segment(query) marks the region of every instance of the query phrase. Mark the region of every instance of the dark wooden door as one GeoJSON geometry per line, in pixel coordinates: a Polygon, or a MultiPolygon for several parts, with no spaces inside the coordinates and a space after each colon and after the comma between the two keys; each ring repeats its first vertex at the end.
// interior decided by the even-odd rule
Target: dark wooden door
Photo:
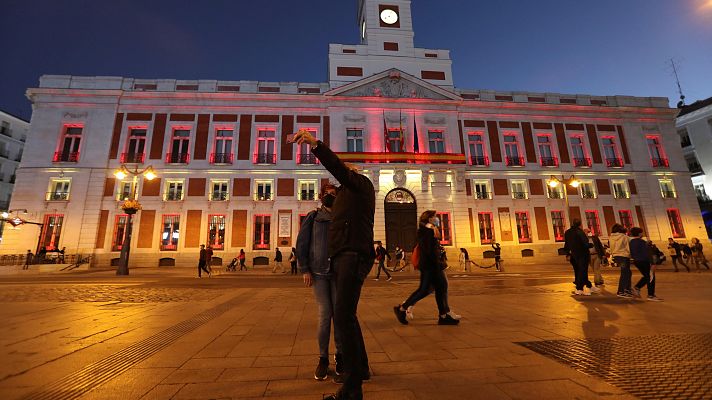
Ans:
{"type": "Polygon", "coordinates": [[[416,244],[417,226],[417,209],[416,204],[412,203],[406,204],[390,203],[386,203],[385,208],[386,238],[387,250],[391,251],[394,250],[396,245],[400,246],[406,251],[411,251],[416,244]]]}

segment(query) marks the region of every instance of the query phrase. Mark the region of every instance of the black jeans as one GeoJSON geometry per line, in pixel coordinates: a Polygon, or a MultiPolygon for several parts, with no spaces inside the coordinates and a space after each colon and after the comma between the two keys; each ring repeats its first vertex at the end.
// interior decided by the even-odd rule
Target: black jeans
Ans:
{"type": "Polygon", "coordinates": [[[345,394],[355,394],[360,393],[364,374],[368,371],[368,358],[359,322],[357,316],[357,308],[363,283],[373,267],[373,258],[365,257],[355,252],[342,252],[331,258],[331,263],[336,283],[336,300],[334,308],[334,329],[342,341],[342,345],[344,368],[344,383],[341,391],[345,394]]]}
{"type": "Polygon", "coordinates": [[[376,279],[379,279],[381,271],[383,270],[389,279],[391,277],[390,273],[388,271],[385,267],[384,262],[384,260],[380,260],[379,263],[376,279]]]}
{"type": "Polygon", "coordinates": [[[632,291],[631,290],[631,285],[632,273],[630,269],[630,259],[627,257],[615,256],[614,260],[620,269],[620,275],[618,288],[617,293],[620,294],[632,291]]]}
{"type": "Polygon", "coordinates": [[[205,261],[200,261],[198,265],[198,276],[201,277],[201,272],[203,271],[208,274],[210,274],[210,272],[207,267],[205,261]]]}
{"type": "Polygon", "coordinates": [[[427,296],[432,292],[431,288],[434,288],[439,315],[447,314],[450,311],[448,303],[448,282],[443,270],[437,267],[420,270],[420,285],[408,298],[402,305],[403,309],[414,305],[419,301],[427,296]]]}
{"type": "Polygon", "coordinates": [[[639,261],[635,261],[635,264],[638,270],[641,272],[642,276],[641,278],[635,286],[637,289],[641,289],[643,286],[647,285],[648,296],[655,296],[655,281],[654,276],[651,276],[651,265],[649,262],[639,261]]]}
{"type": "Polygon", "coordinates": [[[576,290],[583,290],[584,286],[590,288],[592,287],[592,284],[588,278],[588,269],[590,262],[590,256],[581,256],[577,257],[573,256],[569,259],[574,269],[575,280],[574,283],[576,287],[576,290]]]}

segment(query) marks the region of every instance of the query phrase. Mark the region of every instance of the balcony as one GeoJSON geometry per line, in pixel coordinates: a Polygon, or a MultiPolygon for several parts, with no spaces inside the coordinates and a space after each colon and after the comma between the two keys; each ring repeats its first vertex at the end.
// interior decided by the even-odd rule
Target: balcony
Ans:
{"type": "Polygon", "coordinates": [[[551,199],[563,199],[563,193],[559,191],[548,191],[548,198],[551,199]]]}
{"type": "Polygon", "coordinates": [[[177,191],[179,192],[171,192],[165,193],[164,197],[164,201],[182,201],[183,199],[183,195],[181,191],[177,191]]]}
{"type": "Polygon", "coordinates": [[[676,192],[674,191],[661,191],[662,198],[668,199],[672,199],[676,198],[676,192]]]}
{"type": "Polygon", "coordinates": [[[473,193],[476,200],[487,200],[491,199],[491,193],[489,192],[485,192],[477,191],[473,193]]]}
{"type": "Polygon", "coordinates": [[[264,193],[256,192],[254,197],[256,201],[270,201],[274,199],[272,193],[264,193]]]}
{"type": "Polygon", "coordinates": [[[508,166],[514,166],[521,167],[525,165],[525,162],[523,157],[505,157],[505,165],[508,166]]]}
{"type": "Polygon", "coordinates": [[[575,167],[583,167],[587,168],[591,167],[591,159],[589,158],[573,158],[573,162],[575,167]]]}
{"type": "Polygon", "coordinates": [[[488,157],[484,156],[474,156],[470,157],[470,162],[472,166],[489,166],[490,163],[488,157]]]}
{"type": "Polygon", "coordinates": [[[541,157],[540,162],[541,166],[546,167],[556,167],[560,164],[557,157],[541,157]]]}
{"type": "Polygon", "coordinates": [[[224,164],[228,165],[233,164],[234,156],[234,154],[230,153],[211,153],[210,159],[210,163],[213,164],[224,164]]]}
{"type": "Polygon", "coordinates": [[[317,199],[317,196],[315,192],[308,192],[304,191],[299,193],[299,200],[304,201],[313,201],[317,199]]]}
{"type": "Polygon", "coordinates": [[[120,163],[139,164],[144,163],[145,159],[145,153],[122,153],[120,159],[120,163]]]}
{"type": "Polygon", "coordinates": [[[347,162],[370,163],[401,163],[424,164],[466,164],[467,160],[464,154],[438,153],[415,153],[405,152],[401,153],[379,152],[337,152],[337,154],[342,161],[347,162]]]}
{"type": "Polygon", "coordinates": [[[189,153],[167,153],[166,157],[165,162],[171,164],[188,164],[190,160],[189,153]]]}
{"type": "Polygon", "coordinates": [[[54,152],[53,162],[74,162],[74,163],[78,162],[80,157],[80,153],[78,152],[54,152]]]}
{"type": "Polygon", "coordinates": [[[581,192],[581,198],[584,199],[594,199],[596,198],[596,194],[593,192],[587,192],[583,191],[585,192],[581,192]]]}
{"type": "Polygon", "coordinates": [[[227,201],[229,198],[229,194],[226,192],[213,192],[211,195],[210,200],[213,201],[227,201]]]}
{"type": "Polygon", "coordinates": [[[277,160],[276,154],[270,153],[257,153],[254,157],[254,163],[257,164],[276,164],[276,158],[277,160]]]}
{"type": "Polygon", "coordinates": [[[298,154],[297,157],[297,163],[301,165],[313,165],[317,164],[317,159],[315,155],[306,153],[308,154],[298,154]]]}
{"type": "Polygon", "coordinates": [[[528,193],[526,192],[512,192],[512,198],[515,199],[528,199],[528,193]]]}
{"type": "Polygon", "coordinates": [[[612,168],[622,168],[624,165],[623,160],[620,158],[606,158],[606,163],[607,167],[612,168]]]}
{"type": "Polygon", "coordinates": [[[162,243],[160,247],[160,250],[163,251],[176,251],[177,249],[177,243],[168,243],[164,244],[162,243]]]}
{"type": "Polygon", "coordinates": [[[48,192],[46,195],[46,201],[68,201],[69,199],[69,192],[48,192]]]}
{"type": "Polygon", "coordinates": [[[615,192],[612,196],[616,199],[628,199],[630,198],[630,194],[626,192],[615,192]]]}
{"type": "Polygon", "coordinates": [[[656,168],[668,168],[669,166],[669,160],[665,158],[652,158],[651,161],[652,166],[656,168]]]}

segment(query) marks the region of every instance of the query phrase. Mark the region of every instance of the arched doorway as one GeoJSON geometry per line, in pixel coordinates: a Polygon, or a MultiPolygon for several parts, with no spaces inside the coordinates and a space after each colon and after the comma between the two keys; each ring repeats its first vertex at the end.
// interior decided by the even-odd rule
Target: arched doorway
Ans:
{"type": "Polygon", "coordinates": [[[397,244],[409,252],[416,245],[416,236],[418,225],[417,205],[414,197],[411,192],[401,188],[390,191],[386,196],[385,201],[385,225],[387,248],[391,252],[397,244]]]}

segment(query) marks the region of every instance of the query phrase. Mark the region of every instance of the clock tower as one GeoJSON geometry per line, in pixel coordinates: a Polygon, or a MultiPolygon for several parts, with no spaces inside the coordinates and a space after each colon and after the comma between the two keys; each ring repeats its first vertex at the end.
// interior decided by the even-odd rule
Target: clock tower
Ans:
{"type": "Polygon", "coordinates": [[[413,23],[411,11],[411,0],[358,0],[357,24],[360,41],[358,45],[330,44],[329,55],[329,80],[332,88],[340,86],[395,68],[436,85],[451,89],[453,87],[452,64],[448,50],[429,50],[415,47],[413,23]]]}

